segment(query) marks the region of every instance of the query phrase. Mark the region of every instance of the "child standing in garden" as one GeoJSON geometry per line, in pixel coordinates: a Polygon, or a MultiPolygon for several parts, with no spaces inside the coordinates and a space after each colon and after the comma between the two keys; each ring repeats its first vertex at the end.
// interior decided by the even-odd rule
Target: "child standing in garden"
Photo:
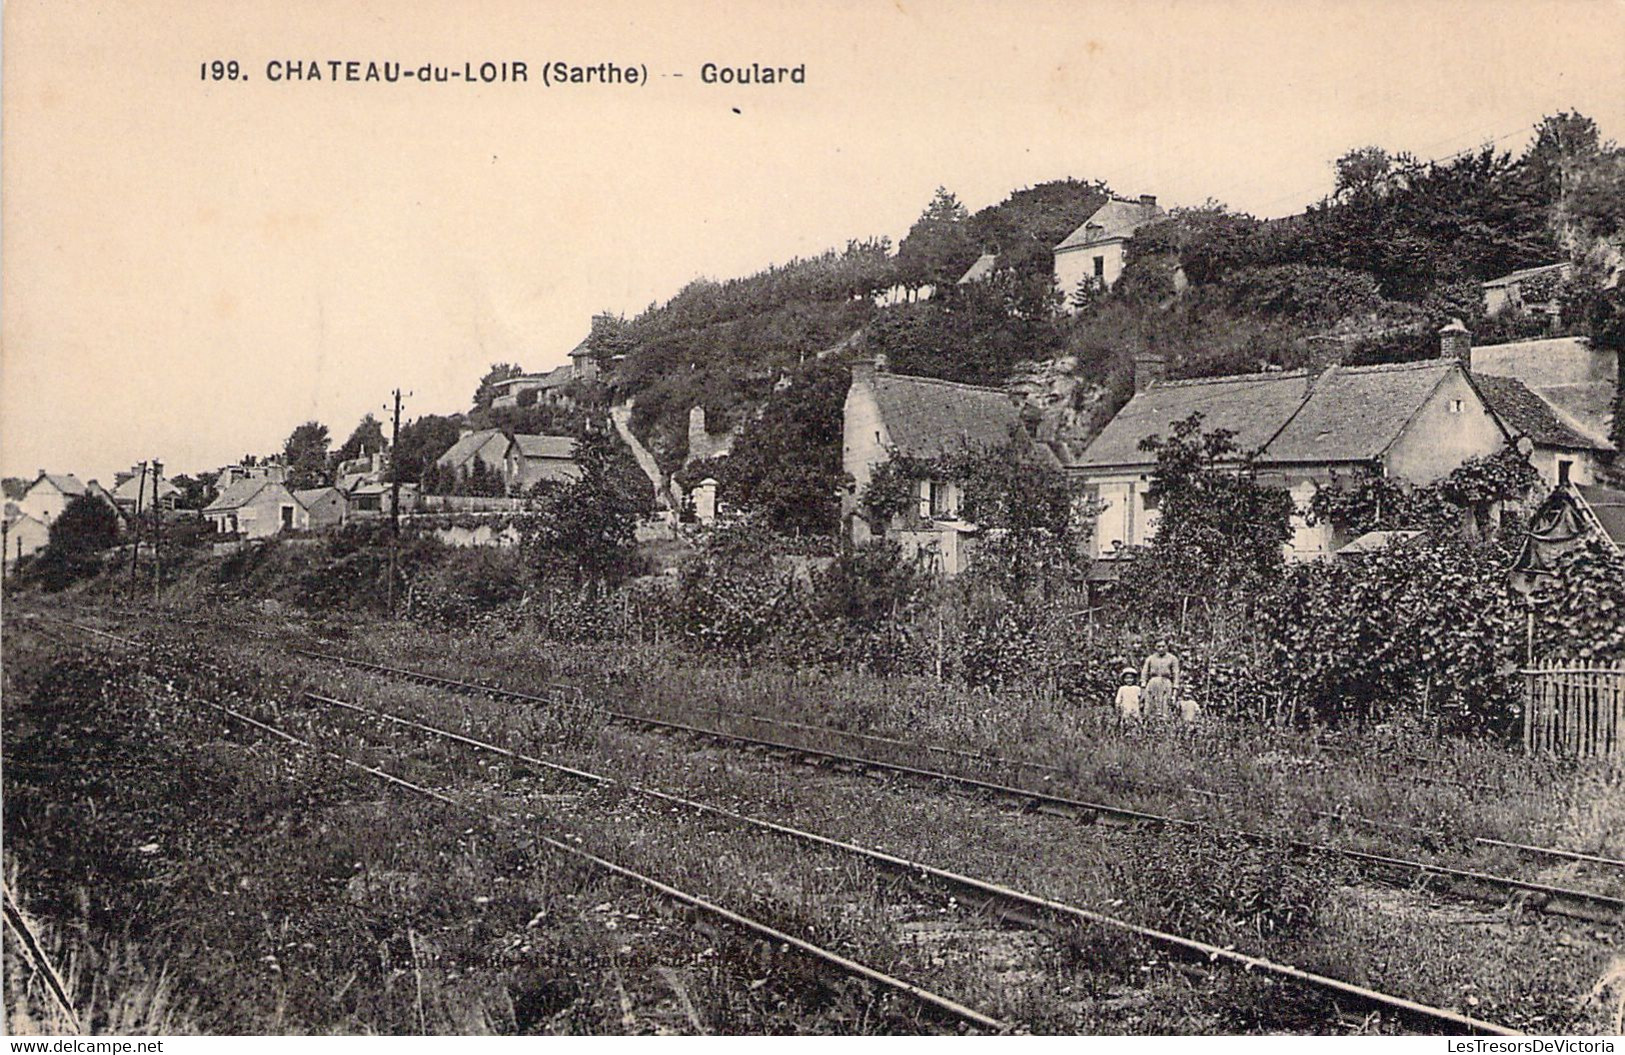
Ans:
{"type": "Polygon", "coordinates": [[[1120,717],[1126,721],[1137,721],[1141,715],[1141,691],[1137,681],[1138,673],[1133,667],[1127,667],[1122,672],[1121,679],[1122,683],[1117,690],[1114,705],[1120,717]]]}

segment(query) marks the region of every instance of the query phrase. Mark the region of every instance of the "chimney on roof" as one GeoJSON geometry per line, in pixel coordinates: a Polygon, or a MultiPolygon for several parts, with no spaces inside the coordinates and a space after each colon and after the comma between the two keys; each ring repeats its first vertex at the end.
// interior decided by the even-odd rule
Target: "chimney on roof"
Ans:
{"type": "Polygon", "coordinates": [[[1452,318],[1449,323],[1439,330],[1441,359],[1455,359],[1460,362],[1464,369],[1470,371],[1472,343],[1471,333],[1459,318],[1452,318]]]}
{"type": "Polygon", "coordinates": [[[1134,357],[1134,394],[1142,393],[1154,382],[1162,379],[1165,371],[1166,360],[1159,352],[1140,352],[1134,357]]]}
{"type": "Polygon", "coordinates": [[[1139,195],[1139,203],[1146,208],[1155,207],[1157,203],[1156,195],[1144,194],[1139,195]]]}

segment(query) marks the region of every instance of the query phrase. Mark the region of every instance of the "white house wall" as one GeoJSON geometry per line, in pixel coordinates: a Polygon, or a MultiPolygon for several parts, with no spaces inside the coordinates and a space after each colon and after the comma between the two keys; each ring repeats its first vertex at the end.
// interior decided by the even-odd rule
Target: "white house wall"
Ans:
{"type": "Polygon", "coordinates": [[[1125,243],[1120,239],[1104,243],[1058,252],[1054,256],[1054,276],[1057,289],[1066,299],[1069,311],[1074,297],[1083,279],[1095,277],[1094,262],[1096,257],[1102,258],[1102,277],[1107,288],[1114,285],[1123,272],[1125,243]]]}

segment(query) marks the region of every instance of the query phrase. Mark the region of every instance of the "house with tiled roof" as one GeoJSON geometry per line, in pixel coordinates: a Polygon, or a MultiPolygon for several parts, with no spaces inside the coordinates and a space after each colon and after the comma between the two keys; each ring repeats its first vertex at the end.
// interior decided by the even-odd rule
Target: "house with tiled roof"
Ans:
{"type": "MultiPolygon", "coordinates": [[[[1418,485],[1430,484],[1472,457],[1488,456],[1508,445],[1512,438],[1468,373],[1458,324],[1441,331],[1443,356],[1418,362],[1347,367],[1328,361],[1300,370],[1175,381],[1159,380],[1154,357],[1136,363],[1136,394],[1069,466],[1103,505],[1091,544],[1094,557],[1108,557],[1149,541],[1157,528],[1157,500],[1149,493],[1156,457],[1139,446],[1148,437],[1170,435],[1174,424],[1200,412],[1202,431],[1231,430],[1238,455],[1249,455],[1261,481],[1287,488],[1299,510],[1306,509],[1316,490],[1344,475],[1371,470],[1418,485]]],[[[1300,514],[1293,519],[1288,559],[1311,559],[1332,552],[1342,540],[1333,525],[1311,523],[1300,514]]]]}
{"type": "Polygon", "coordinates": [[[119,509],[128,515],[133,514],[139,509],[144,512],[150,510],[155,504],[167,511],[175,510],[181,497],[180,489],[167,479],[155,479],[155,475],[151,468],[143,464],[134,466],[127,472],[118,472],[115,476],[115,485],[111,492],[111,496],[119,509]]]}
{"type": "Polygon", "coordinates": [[[1604,463],[1613,456],[1612,444],[1583,433],[1569,423],[1549,404],[1519,379],[1477,374],[1475,381],[1493,411],[1515,438],[1527,438],[1528,457],[1548,488],[1570,481],[1579,484],[1593,484],[1604,463]]]}
{"type": "Polygon", "coordinates": [[[1555,485],[1566,471],[1576,483],[1592,484],[1603,466],[1614,459],[1617,453],[1609,439],[1620,365],[1617,351],[1595,347],[1586,337],[1560,337],[1471,347],[1472,373],[1515,432],[1529,436],[1533,446],[1532,459],[1549,485],[1555,485]]]}
{"type": "Polygon", "coordinates": [[[1055,463],[1049,448],[1028,441],[1016,400],[1005,390],[888,372],[882,361],[855,363],[843,411],[842,465],[852,482],[843,496],[842,519],[854,543],[862,544],[876,538],[890,538],[931,569],[950,576],[961,571],[969,559],[970,539],[980,529],[960,516],[963,496],[959,480],[925,475],[910,481],[915,500],[911,507],[884,523],[871,523],[860,504],[877,469],[897,456],[926,463],[961,453],[1003,448],[1013,443],[1033,457],[1055,463]]]}
{"type": "Polygon", "coordinates": [[[48,473],[42,469],[17,503],[20,512],[34,518],[47,525],[54,521],[72,500],[86,493],[86,485],[73,474],[48,473]]]}
{"type": "Polygon", "coordinates": [[[569,362],[542,373],[526,374],[493,383],[494,394],[492,408],[511,407],[538,400],[557,402],[566,401],[565,389],[573,383],[598,379],[600,372],[598,360],[589,346],[590,338],[585,338],[567,353],[569,362]],[[528,392],[537,393],[532,397],[523,396],[528,392]]]}
{"type": "Polygon", "coordinates": [[[0,522],[0,540],[3,544],[3,562],[6,569],[14,566],[17,561],[42,549],[49,542],[49,527],[45,522],[24,512],[14,503],[6,503],[5,515],[0,522]]]}
{"type": "Polygon", "coordinates": [[[245,539],[261,539],[275,536],[285,531],[305,530],[310,527],[309,512],[281,480],[279,473],[262,472],[234,478],[202,512],[202,517],[209,522],[217,533],[238,535],[245,539]]]}
{"type": "Polygon", "coordinates": [[[1481,286],[1484,296],[1486,315],[1492,316],[1506,312],[1538,312],[1555,319],[1560,315],[1558,292],[1561,285],[1573,273],[1573,264],[1566,262],[1560,262],[1523,269],[1483,282],[1481,286]]]}
{"type": "Polygon", "coordinates": [[[331,486],[295,490],[293,494],[297,501],[305,508],[309,527],[314,530],[338,527],[348,518],[349,502],[347,495],[337,487],[331,486]]]}
{"type": "Polygon", "coordinates": [[[524,493],[539,482],[570,483],[580,478],[581,470],[576,458],[574,437],[510,434],[499,429],[465,430],[457,442],[437,459],[436,466],[452,478],[465,479],[479,471],[501,481],[504,492],[511,495],[524,493]]]}
{"type": "Polygon", "coordinates": [[[1110,288],[1122,274],[1126,245],[1140,227],[1164,218],[1166,214],[1153,195],[1141,195],[1138,200],[1112,199],[1104,204],[1066,238],[1054,247],[1054,280],[1057,289],[1071,307],[1074,297],[1086,280],[1102,288],[1110,288]]]}

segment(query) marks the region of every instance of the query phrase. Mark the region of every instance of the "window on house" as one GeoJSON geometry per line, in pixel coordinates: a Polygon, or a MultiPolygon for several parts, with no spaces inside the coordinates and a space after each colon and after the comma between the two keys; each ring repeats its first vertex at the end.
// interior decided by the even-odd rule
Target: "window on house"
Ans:
{"type": "Polygon", "coordinates": [[[1094,277],[1098,279],[1103,279],[1104,275],[1104,256],[1097,255],[1093,259],[1093,269],[1094,277]]]}
{"type": "Polygon", "coordinates": [[[1464,401],[1461,399],[1454,399],[1450,401],[1449,408],[1450,413],[1455,414],[1459,414],[1463,412],[1464,408],[1464,401]]]}
{"type": "Polygon", "coordinates": [[[958,513],[952,492],[952,485],[946,481],[932,480],[930,484],[930,514],[936,518],[945,518],[954,516],[958,513]]]}
{"type": "Polygon", "coordinates": [[[281,519],[283,529],[292,529],[294,525],[294,510],[292,506],[286,505],[281,506],[281,519]]]}
{"type": "Polygon", "coordinates": [[[1570,475],[1573,463],[1570,459],[1558,459],[1556,464],[1557,472],[1557,483],[1564,484],[1570,482],[1570,475]]]}

